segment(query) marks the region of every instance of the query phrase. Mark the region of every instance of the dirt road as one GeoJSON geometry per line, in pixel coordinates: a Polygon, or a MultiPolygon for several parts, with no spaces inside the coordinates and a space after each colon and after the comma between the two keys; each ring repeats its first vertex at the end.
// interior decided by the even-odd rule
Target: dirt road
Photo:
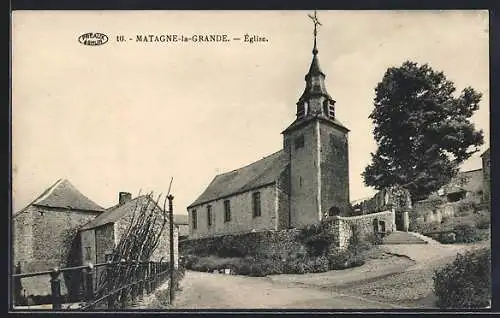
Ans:
{"type": "Polygon", "coordinates": [[[285,284],[272,281],[266,278],[226,275],[187,271],[181,284],[182,290],[178,294],[173,309],[255,309],[259,308],[274,309],[366,309],[403,308],[390,304],[359,297],[307,286],[302,287],[295,284],[285,284]]]}

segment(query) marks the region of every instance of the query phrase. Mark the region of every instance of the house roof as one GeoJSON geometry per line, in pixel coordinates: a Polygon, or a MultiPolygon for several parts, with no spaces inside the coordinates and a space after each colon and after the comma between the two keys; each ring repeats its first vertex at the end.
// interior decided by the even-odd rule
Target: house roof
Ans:
{"type": "Polygon", "coordinates": [[[179,224],[177,225],[184,224],[189,224],[188,215],[186,214],[174,214],[174,224],[179,224]]]}
{"type": "Polygon", "coordinates": [[[459,172],[449,183],[443,186],[440,190],[443,191],[443,194],[447,194],[467,191],[472,192],[477,192],[483,189],[483,177],[482,168],[472,170],[459,172]]]}
{"type": "Polygon", "coordinates": [[[141,206],[148,205],[148,210],[152,210],[155,206],[157,210],[161,208],[150,198],[146,195],[142,195],[126,202],[120,205],[118,204],[108,209],[103,213],[98,216],[85,225],[80,229],[81,231],[86,230],[92,229],[103,225],[116,222],[116,221],[133,213],[141,206]]]}
{"type": "Polygon", "coordinates": [[[187,207],[189,208],[218,199],[257,188],[266,185],[270,184],[276,181],[286,164],[286,158],[283,149],[262,159],[244,167],[225,173],[217,175],[212,181],[201,195],[191,204],[187,207]]]}
{"type": "Polygon", "coordinates": [[[28,207],[32,205],[56,208],[61,208],[75,210],[102,212],[104,211],[104,209],[84,195],[73,185],[66,179],[60,179],[46,190],[24,209],[17,213],[24,211],[28,207]]]}

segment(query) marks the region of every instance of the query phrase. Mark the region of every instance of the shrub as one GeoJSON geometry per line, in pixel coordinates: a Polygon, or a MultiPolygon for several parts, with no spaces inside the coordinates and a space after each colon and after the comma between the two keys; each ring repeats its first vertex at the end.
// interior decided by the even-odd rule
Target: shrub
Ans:
{"type": "Polygon", "coordinates": [[[489,214],[485,214],[484,213],[477,215],[475,218],[475,224],[476,228],[481,229],[489,229],[491,224],[491,218],[489,214]]]}
{"type": "Polygon", "coordinates": [[[304,239],[304,244],[307,246],[308,254],[312,256],[320,256],[325,254],[334,240],[332,233],[324,232],[315,234],[308,238],[304,239]]]}
{"type": "Polygon", "coordinates": [[[409,231],[416,232],[423,234],[426,234],[430,232],[433,232],[439,229],[439,225],[435,223],[430,222],[426,222],[420,219],[418,219],[414,221],[416,222],[410,222],[409,227],[409,231]]]}
{"type": "Polygon", "coordinates": [[[345,250],[336,250],[332,252],[328,255],[329,264],[329,268],[335,270],[339,270],[363,265],[365,262],[364,255],[360,254],[355,254],[350,248],[345,250]]]}
{"type": "Polygon", "coordinates": [[[329,261],[327,257],[326,256],[322,256],[320,257],[314,258],[307,260],[306,264],[308,268],[308,272],[314,273],[325,272],[329,270],[330,269],[329,265],[329,261]]]}
{"type": "Polygon", "coordinates": [[[379,245],[383,243],[383,239],[381,235],[372,232],[368,234],[363,238],[366,243],[365,244],[370,247],[374,245],[379,245]]]}
{"type": "Polygon", "coordinates": [[[464,199],[458,202],[457,201],[456,210],[456,216],[466,216],[476,212],[481,208],[480,203],[479,205],[476,201],[469,199],[464,199]]]}
{"type": "Polygon", "coordinates": [[[447,244],[451,244],[456,242],[456,234],[452,232],[448,233],[443,233],[439,234],[436,238],[440,243],[447,244]]]}
{"type": "Polygon", "coordinates": [[[481,239],[477,232],[475,227],[472,225],[468,223],[461,223],[455,226],[456,242],[459,243],[469,243],[473,242],[478,241],[481,239]]]}
{"type": "Polygon", "coordinates": [[[468,252],[464,255],[458,254],[455,260],[450,264],[439,270],[435,271],[433,278],[434,286],[434,290],[437,297],[437,306],[441,308],[484,308],[490,305],[491,295],[491,255],[489,247],[472,252],[468,252]]]}
{"type": "Polygon", "coordinates": [[[183,259],[184,267],[187,269],[193,269],[193,265],[198,262],[199,258],[198,256],[192,255],[187,255],[183,257],[183,259]]]}

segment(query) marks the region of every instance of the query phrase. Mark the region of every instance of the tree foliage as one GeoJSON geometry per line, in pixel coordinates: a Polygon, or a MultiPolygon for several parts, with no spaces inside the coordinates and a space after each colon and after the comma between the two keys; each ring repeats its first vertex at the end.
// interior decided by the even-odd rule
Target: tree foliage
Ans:
{"type": "Polygon", "coordinates": [[[470,118],[479,107],[482,94],[469,87],[464,88],[459,96],[454,96],[456,89],[452,81],[447,80],[443,72],[437,72],[426,64],[420,66],[413,62],[407,61],[399,67],[390,67],[375,90],[374,109],[369,117],[374,125],[374,135],[378,148],[372,155],[372,162],[365,169],[362,175],[366,185],[381,189],[396,185],[402,186],[409,190],[413,200],[421,199],[450,181],[458,171],[459,165],[480,149],[477,148],[483,144],[483,132],[476,129],[470,118]]]}

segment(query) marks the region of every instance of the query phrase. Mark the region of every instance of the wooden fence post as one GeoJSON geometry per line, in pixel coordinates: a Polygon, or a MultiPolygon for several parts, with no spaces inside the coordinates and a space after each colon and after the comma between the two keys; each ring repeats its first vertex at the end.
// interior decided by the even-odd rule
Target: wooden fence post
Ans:
{"type": "MultiPolygon", "coordinates": [[[[125,288],[121,290],[121,309],[125,309],[126,307],[127,300],[128,296],[128,293],[127,288],[125,288]]],[[[118,265],[122,267],[122,270],[119,271],[122,272],[123,268],[126,268],[128,262],[126,260],[122,259],[120,265],[118,265]]]]}
{"type": "Polygon", "coordinates": [[[139,299],[143,299],[144,291],[144,263],[141,261],[138,268],[139,269],[138,274],[139,272],[138,279],[140,280],[139,285],[138,295],[139,299]]]}
{"type": "Polygon", "coordinates": [[[151,291],[152,293],[155,289],[156,287],[155,283],[157,270],[156,272],[156,263],[154,262],[152,262],[151,267],[152,265],[151,280],[151,291]]]}
{"type": "Polygon", "coordinates": [[[83,269],[85,284],[84,283],[85,291],[85,300],[86,302],[90,302],[94,300],[94,283],[93,272],[93,268],[92,264],[89,264],[87,268],[83,269]]]}
{"type": "Polygon", "coordinates": [[[150,292],[150,263],[149,261],[145,263],[145,284],[146,294],[147,296],[150,292]]]}
{"type": "Polygon", "coordinates": [[[114,307],[114,299],[115,295],[110,293],[114,292],[112,291],[112,287],[109,284],[110,278],[113,272],[113,267],[112,269],[113,264],[111,260],[107,262],[105,270],[106,270],[106,279],[108,280],[106,293],[109,295],[107,299],[107,308],[109,309],[113,309],[114,307]]]}
{"type": "Polygon", "coordinates": [[[138,282],[137,284],[138,278],[138,270],[137,272],[138,265],[139,265],[137,260],[134,261],[133,260],[131,265],[134,266],[135,269],[133,274],[131,278],[132,282],[131,290],[130,294],[132,302],[133,300],[134,302],[138,293],[138,282]]]}
{"type": "Polygon", "coordinates": [[[51,287],[52,309],[54,310],[61,309],[61,294],[60,277],[59,279],[60,272],[58,268],[55,268],[50,274],[51,278],[50,283],[51,283],[51,287]]]}

